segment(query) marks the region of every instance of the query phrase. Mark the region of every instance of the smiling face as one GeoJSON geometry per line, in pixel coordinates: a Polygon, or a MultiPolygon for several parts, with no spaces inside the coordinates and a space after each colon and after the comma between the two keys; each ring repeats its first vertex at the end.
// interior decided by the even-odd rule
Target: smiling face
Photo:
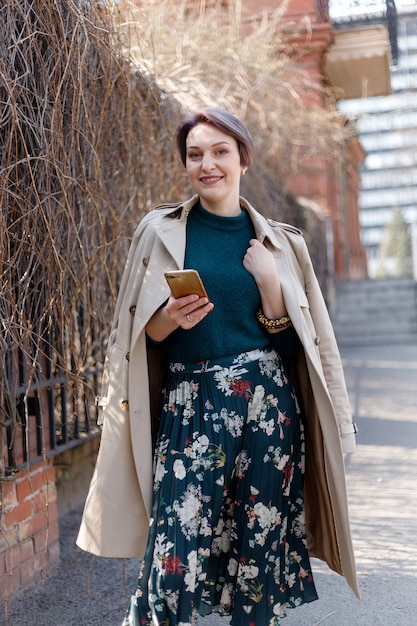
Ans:
{"type": "Polygon", "coordinates": [[[211,124],[201,123],[191,129],[187,136],[186,145],[187,149],[186,158],[186,168],[192,188],[199,196],[203,207],[207,210],[218,214],[232,216],[240,213],[239,197],[240,179],[242,169],[237,141],[229,135],[221,131],[211,124]]]}

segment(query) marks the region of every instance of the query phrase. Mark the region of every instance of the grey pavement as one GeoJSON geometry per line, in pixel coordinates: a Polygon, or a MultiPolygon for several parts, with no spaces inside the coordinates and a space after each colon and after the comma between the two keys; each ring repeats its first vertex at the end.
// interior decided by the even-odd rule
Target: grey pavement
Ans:
{"type": "MultiPolygon", "coordinates": [[[[313,558],[313,569],[320,599],[316,602],[291,610],[282,622],[283,626],[411,626],[417,624],[417,341],[416,345],[344,348],[342,354],[352,407],[359,428],[357,452],[346,459],[351,521],[362,599],[357,600],[343,579],[313,558]]],[[[0,619],[0,626],[120,626],[130,593],[135,587],[139,562],[96,558],[77,549],[74,544],[82,510],[74,510],[61,520],[61,560],[48,574],[45,580],[32,586],[10,602],[0,619]]],[[[215,615],[199,620],[199,626],[228,626],[230,620],[215,615]]]]}

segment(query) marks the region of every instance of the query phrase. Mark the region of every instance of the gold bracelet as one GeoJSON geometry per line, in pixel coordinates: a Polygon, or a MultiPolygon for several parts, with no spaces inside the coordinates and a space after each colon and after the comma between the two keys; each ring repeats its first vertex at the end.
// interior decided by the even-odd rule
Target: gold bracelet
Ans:
{"type": "Polygon", "coordinates": [[[280,318],[275,320],[266,318],[261,308],[259,308],[257,314],[257,319],[260,324],[268,330],[284,330],[292,324],[291,320],[289,316],[284,316],[280,318]]]}

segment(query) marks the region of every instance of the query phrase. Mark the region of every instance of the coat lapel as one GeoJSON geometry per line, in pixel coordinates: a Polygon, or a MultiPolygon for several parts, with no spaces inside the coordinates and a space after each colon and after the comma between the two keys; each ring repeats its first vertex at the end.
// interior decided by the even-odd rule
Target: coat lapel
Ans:
{"type": "Polygon", "coordinates": [[[302,306],[308,306],[307,296],[299,287],[300,282],[296,274],[295,269],[289,261],[288,256],[285,249],[278,240],[274,231],[267,219],[261,215],[248,203],[242,198],[241,202],[248,212],[251,218],[255,228],[256,238],[269,248],[274,255],[283,294],[288,313],[299,336],[304,345],[311,343],[311,339],[309,340],[303,321],[302,306]]]}
{"type": "Polygon", "coordinates": [[[155,239],[148,243],[146,241],[142,243],[143,255],[143,262],[146,266],[146,271],[141,286],[136,304],[136,310],[131,339],[131,346],[134,345],[147,322],[153,314],[169,297],[169,288],[163,277],[164,272],[183,268],[184,264],[186,241],[186,227],[188,214],[199,197],[194,196],[183,204],[175,205],[166,212],[166,216],[156,230],[155,239]]]}

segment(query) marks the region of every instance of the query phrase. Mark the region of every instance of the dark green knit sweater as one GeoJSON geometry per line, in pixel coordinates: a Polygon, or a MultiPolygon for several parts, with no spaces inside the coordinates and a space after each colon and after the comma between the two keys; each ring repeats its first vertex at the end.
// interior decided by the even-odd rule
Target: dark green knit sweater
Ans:
{"type": "Polygon", "coordinates": [[[207,316],[202,322],[190,330],[177,329],[162,343],[163,351],[170,362],[195,362],[238,354],[242,352],[269,345],[269,337],[256,321],[256,313],[260,303],[259,291],[252,276],[243,266],[243,259],[249,246],[249,242],[255,235],[252,223],[246,211],[237,216],[227,217],[214,215],[197,204],[190,212],[187,224],[187,239],[185,261],[185,268],[198,269],[210,299],[215,305],[214,311],[207,316]]]}

